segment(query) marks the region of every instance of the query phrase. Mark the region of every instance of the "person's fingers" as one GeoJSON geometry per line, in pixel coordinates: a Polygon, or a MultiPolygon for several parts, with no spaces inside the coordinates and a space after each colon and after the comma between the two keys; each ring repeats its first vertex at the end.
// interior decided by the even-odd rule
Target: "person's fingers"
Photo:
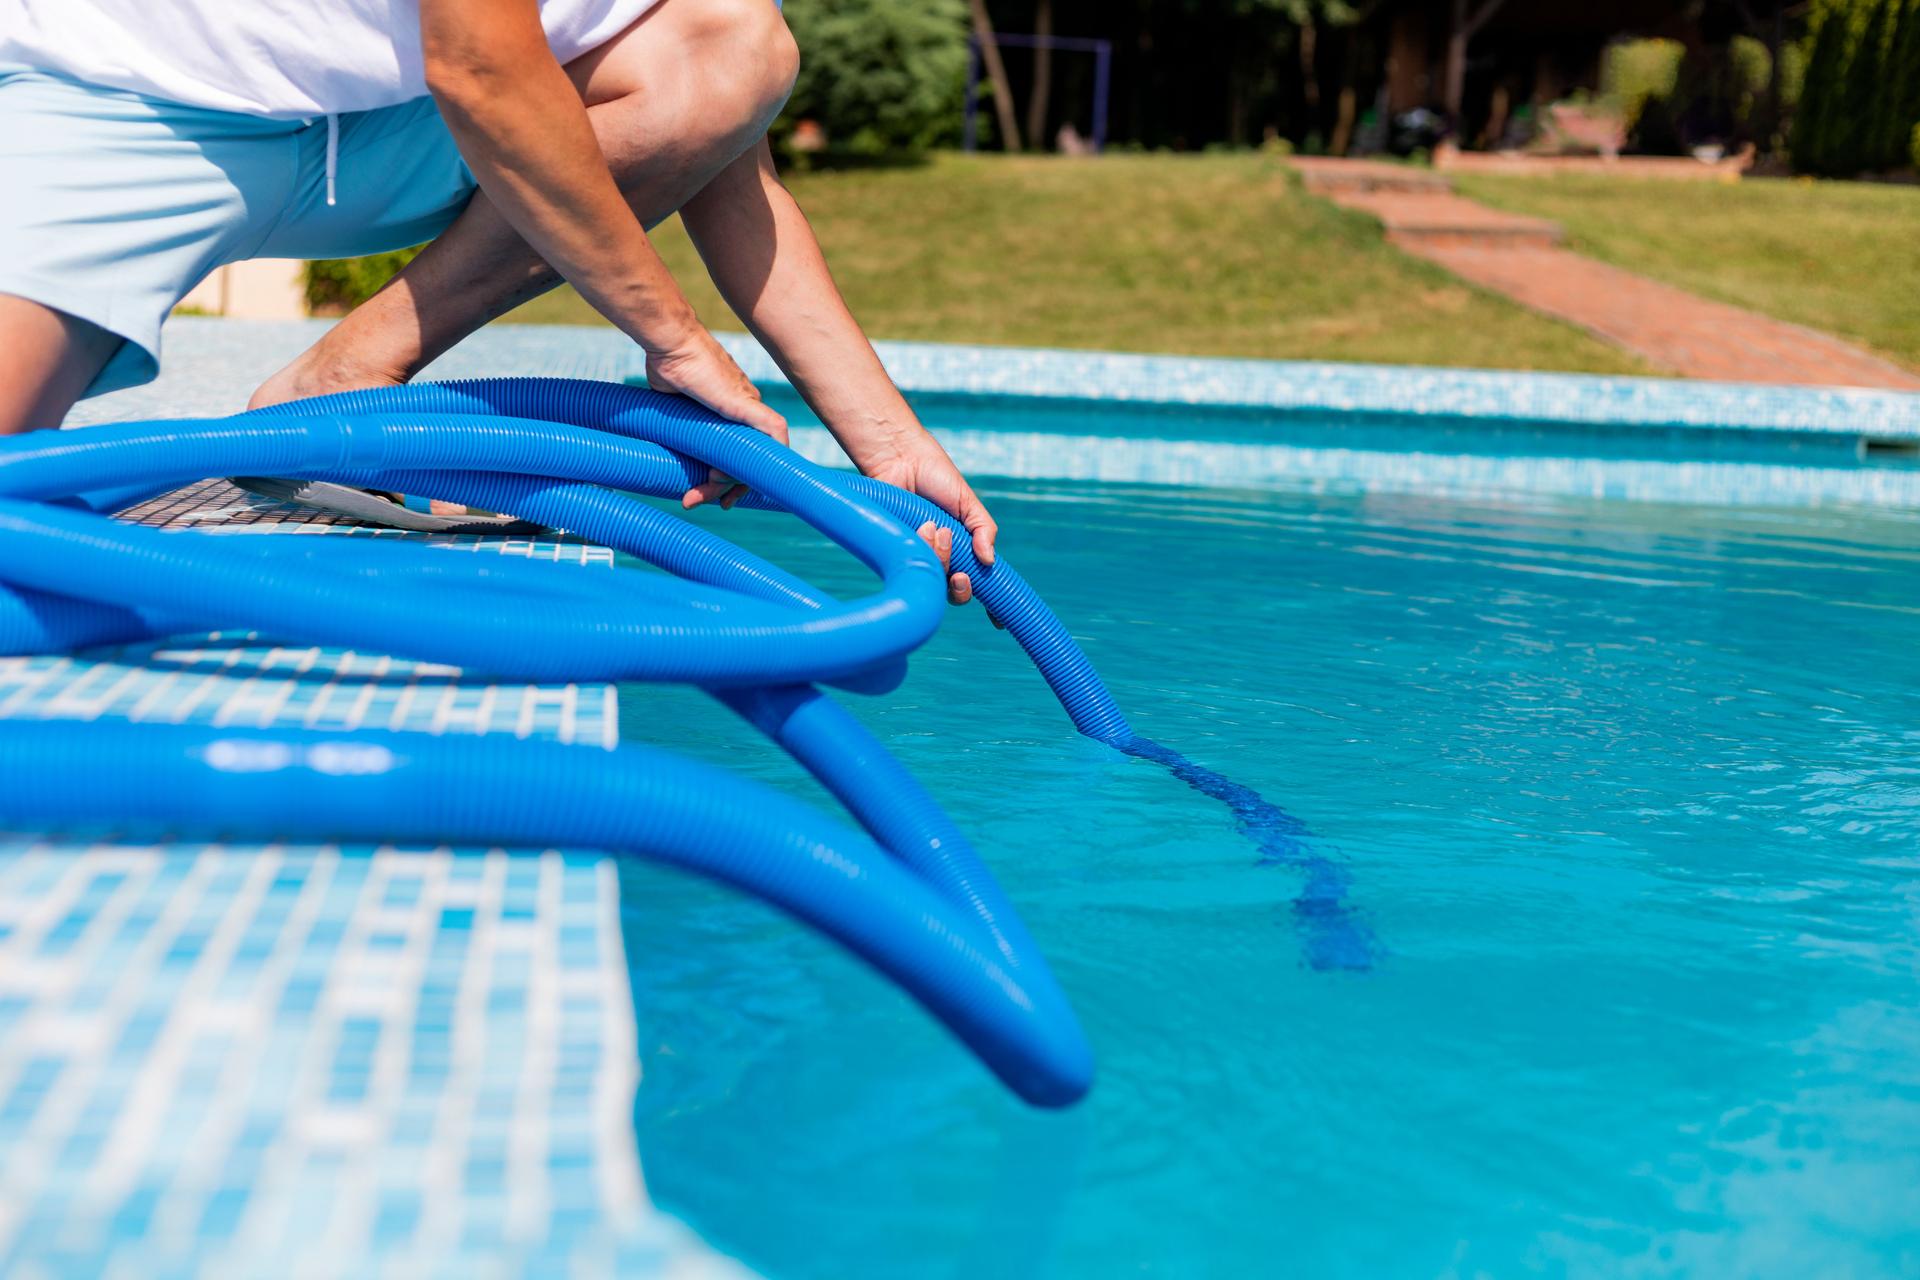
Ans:
{"type": "Polygon", "coordinates": [[[727,395],[693,396],[721,417],[742,423],[769,436],[783,445],[790,444],[789,429],[784,418],[760,400],[749,385],[742,390],[727,395]]]}
{"type": "Polygon", "coordinates": [[[970,535],[975,558],[984,566],[992,566],[994,559],[997,524],[976,497],[969,492],[961,518],[970,535]]]}
{"type": "Polygon", "coordinates": [[[736,503],[747,488],[715,468],[709,468],[708,476],[706,481],[689,489],[683,496],[683,508],[689,510],[709,502],[719,501],[725,510],[733,505],[725,499],[737,489],[741,492],[731,500],[736,503]]]}
{"type": "Polygon", "coordinates": [[[926,520],[916,531],[919,535],[937,555],[941,563],[943,570],[950,569],[952,544],[951,532],[933,520],[926,520]]]}
{"type": "Polygon", "coordinates": [[[668,366],[658,364],[650,357],[647,371],[648,387],[657,391],[690,396],[717,414],[763,432],[784,445],[791,441],[785,418],[764,403],[755,388],[729,356],[708,337],[706,353],[668,366]]]}
{"type": "Polygon", "coordinates": [[[953,533],[951,529],[933,520],[927,520],[916,531],[936,553],[944,570],[949,571],[948,586],[948,599],[952,605],[964,605],[972,599],[972,588],[970,578],[964,573],[951,573],[953,544],[953,533]]]}
{"type": "Polygon", "coordinates": [[[743,395],[727,409],[720,411],[735,419],[768,435],[783,445],[790,444],[789,429],[784,417],[769,407],[755,395],[743,395]]]}
{"type": "Polygon", "coordinates": [[[749,491],[748,486],[741,484],[735,484],[724,495],[720,500],[720,504],[723,510],[731,510],[749,491]]]}

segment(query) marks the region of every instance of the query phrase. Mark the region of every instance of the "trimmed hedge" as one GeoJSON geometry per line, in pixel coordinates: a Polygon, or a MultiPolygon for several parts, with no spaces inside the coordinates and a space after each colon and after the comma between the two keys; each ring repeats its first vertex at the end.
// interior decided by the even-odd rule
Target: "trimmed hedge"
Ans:
{"type": "Polygon", "coordinates": [[[1920,0],[1817,0],[1809,36],[1811,50],[1789,150],[1796,169],[1809,173],[1840,177],[1896,169],[1916,162],[1912,145],[1915,129],[1920,126],[1920,0]]]}

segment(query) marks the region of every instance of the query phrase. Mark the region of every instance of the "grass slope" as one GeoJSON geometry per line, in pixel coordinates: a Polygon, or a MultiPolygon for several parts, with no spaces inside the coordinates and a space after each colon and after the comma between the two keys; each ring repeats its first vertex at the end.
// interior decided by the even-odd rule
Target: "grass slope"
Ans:
{"type": "MultiPolygon", "coordinates": [[[[795,174],[789,184],[815,224],[853,310],[874,337],[1237,356],[1615,372],[1645,371],[1630,357],[1568,326],[1533,315],[1388,247],[1374,222],[1308,198],[1271,157],[1241,156],[1108,156],[1092,162],[1057,158],[939,155],[924,166],[795,174]]],[[[701,315],[715,328],[738,326],[711,287],[677,220],[656,231],[656,242],[701,315]]],[[[522,307],[513,320],[594,324],[599,318],[569,289],[522,307]]]]}
{"type": "Polygon", "coordinates": [[[1852,339],[1910,367],[1920,368],[1920,188],[1847,182],[1749,181],[1735,185],[1671,183],[1577,176],[1535,177],[1456,176],[1460,192],[1505,209],[1554,219],[1566,226],[1572,247],[1623,267],[1719,300],[1852,339]]]}

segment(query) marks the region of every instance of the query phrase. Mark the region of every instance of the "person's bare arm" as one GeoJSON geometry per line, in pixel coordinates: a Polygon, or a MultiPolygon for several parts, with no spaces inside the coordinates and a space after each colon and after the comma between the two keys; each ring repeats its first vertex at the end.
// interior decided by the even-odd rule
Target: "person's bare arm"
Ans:
{"type": "Polygon", "coordinates": [[[547,44],[536,0],[422,0],[419,7],[424,60],[429,89],[479,185],[519,235],[606,317],[646,350],[649,378],[656,387],[688,394],[719,413],[786,440],[785,422],[762,402],[740,369],[702,326],[623,197],[610,172],[579,95],[547,44]]]}
{"type": "MultiPolygon", "coordinates": [[[[939,443],[926,431],[894,385],[838,291],[809,222],[777,176],[765,141],[729,166],[681,209],[683,221],[723,297],[762,343],[864,474],[893,483],[927,498],[961,520],[983,565],[992,563],[997,525],[939,443]]],[[[964,573],[950,581],[950,596],[962,603],[972,592],[964,573]]],[[[934,543],[945,559],[951,543],[943,529],[934,543]]],[[[724,484],[703,486],[701,497],[717,497],[724,484]]]]}

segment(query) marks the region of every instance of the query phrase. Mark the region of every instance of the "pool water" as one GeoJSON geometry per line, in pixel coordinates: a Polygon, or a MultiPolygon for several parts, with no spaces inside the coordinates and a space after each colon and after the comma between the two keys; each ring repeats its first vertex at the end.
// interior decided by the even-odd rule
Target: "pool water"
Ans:
{"type": "MultiPolygon", "coordinates": [[[[651,1193],[719,1246],[774,1277],[1227,1275],[1916,1276],[1920,1262],[1920,513],[1896,510],[1688,506],[1559,498],[1459,499],[1285,488],[1262,491],[1023,481],[984,485],[1010,558],[1068,622],[1139,730],[1258,790],[1307,825],[1316,855],[1336,863],[1375,958],[1364,972],[1308,964],[1297,867],[1263,862],[1223,808],[1154,765],[1078,738],[1021,652],[975,611],[954,614],[895,695],[848,701],[960,819],[1021,910],[1085,1021],[1102,1066],[1092,1097],[1065,1115],[1027,1111],[891,986],[759,903],[656,867],[623,872],[625,931],[644,1061],[635,1119],[651,1193]]],[[[622,693],[623,736],[666,743],[828,803],[790,761],[698,694],[649,686],[622,693]]],[[[737,512],[702,520],[836,591],[858,588],[862,571],[782,517],[737,512]]]]}

